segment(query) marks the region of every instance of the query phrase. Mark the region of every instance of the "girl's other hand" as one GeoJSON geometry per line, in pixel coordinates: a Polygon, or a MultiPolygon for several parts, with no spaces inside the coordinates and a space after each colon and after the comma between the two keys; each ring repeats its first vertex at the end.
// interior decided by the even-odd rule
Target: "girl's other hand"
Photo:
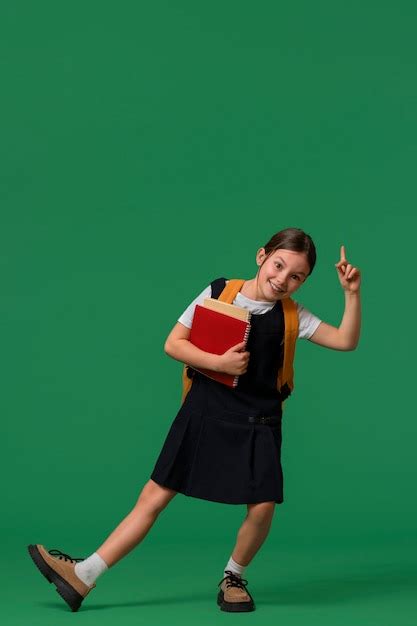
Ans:
{"type": "Polygon", "coordinates": [[[347,262],[345,254],[345,249],[344,245],[341,245],[340,260],[335,265],[341,285],[344,290],[349,293],[354,293],[358,292],[360,286],[361,278],[360,272],[358,268],[353,266],[347,262]]]}
{"type": "Polygon", "coordinates": [[[245,342],[240,342],[226,351],[223,355],[219,355],[218,364],[218,371],[233,375],[240,375],[246,373],[248,364],[250,352],[244,350],[245,348],[245,342]]]}

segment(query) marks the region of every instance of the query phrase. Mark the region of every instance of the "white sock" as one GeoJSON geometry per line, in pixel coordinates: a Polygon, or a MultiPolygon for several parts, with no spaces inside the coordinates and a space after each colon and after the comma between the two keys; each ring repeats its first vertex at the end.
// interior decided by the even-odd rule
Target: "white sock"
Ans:
{"type": "Polygon", "coordinates": [[[74,570],[75,573],[86,585],[91,586],[95,583],[95,581],[102,573],[108,569],[108,567],[104,560],[101,558],[99,554],[95,552],[90,556],[86,559],[81,562],[76,563],[74,570]]]}
{"type": "Polygon", "coordinates": [[[230,570],[234,573],[242,577],[243,573],[246,568],[246,566],[239,565],[231,556],[225,568],[224,574],[226,577],[226,570],[230,570]]]}

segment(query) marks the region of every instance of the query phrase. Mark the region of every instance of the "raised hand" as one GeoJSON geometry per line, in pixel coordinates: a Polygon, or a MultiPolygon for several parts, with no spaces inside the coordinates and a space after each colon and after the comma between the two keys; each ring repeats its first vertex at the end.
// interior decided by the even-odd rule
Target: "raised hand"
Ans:
{"type": "Polygon", "coordinates": [[[342,287],[346,292],[353,293],[357,292],[359,290],[361,279],[361,275],[359,269],[355,267],[348,263],[346,258],[344,245],[341,245],[340,258],[339,262],[335,264],[338,274],[339,279],[342,287]]]}

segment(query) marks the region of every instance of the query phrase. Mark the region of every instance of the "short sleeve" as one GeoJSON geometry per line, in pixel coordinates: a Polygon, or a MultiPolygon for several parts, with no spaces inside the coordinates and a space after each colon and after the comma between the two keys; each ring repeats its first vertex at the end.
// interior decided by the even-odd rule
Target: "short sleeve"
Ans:
{"type": "Polygon", "coordinates": [[[202,305],[206,297],[211,297],[211,285],[210,285],[204,289],[189,305],[178,319],[176,320],[188,328],[191,328],[194,315],[195,306],[198,304],[202,305]]]}
{"type": "Polygon", "coordinates": [[[312,313],[307,309],[297,302],[297,307],[299,323],[299,327],[298,338],[309,339],[313,334],[321,322],[322,320],[312,313]]]}

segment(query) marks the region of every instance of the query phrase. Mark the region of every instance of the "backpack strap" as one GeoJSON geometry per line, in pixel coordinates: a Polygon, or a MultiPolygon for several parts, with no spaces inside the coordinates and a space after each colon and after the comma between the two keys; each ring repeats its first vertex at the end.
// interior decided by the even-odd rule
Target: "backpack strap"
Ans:
{"type": "Polygon", "coordinates": [[[244,279],[231,279],[226,285],[218,298],[219,300],[227,303],[232,304],[237,294],[245,281],[244,279]]]}
{"type": "Polygon", "coordinates": [[[282,300],[284,319],[285,332],[284,337],[284,354],[283,363],[278,372],[277,387],[281,394],[283,401],[290,395],[294,387],[294,368],[293,366],[295,353],[296,341],[298,337],[298,329],[299,325],[297,307],[295,302],[290,298],[286,298],[282,300]]]}

